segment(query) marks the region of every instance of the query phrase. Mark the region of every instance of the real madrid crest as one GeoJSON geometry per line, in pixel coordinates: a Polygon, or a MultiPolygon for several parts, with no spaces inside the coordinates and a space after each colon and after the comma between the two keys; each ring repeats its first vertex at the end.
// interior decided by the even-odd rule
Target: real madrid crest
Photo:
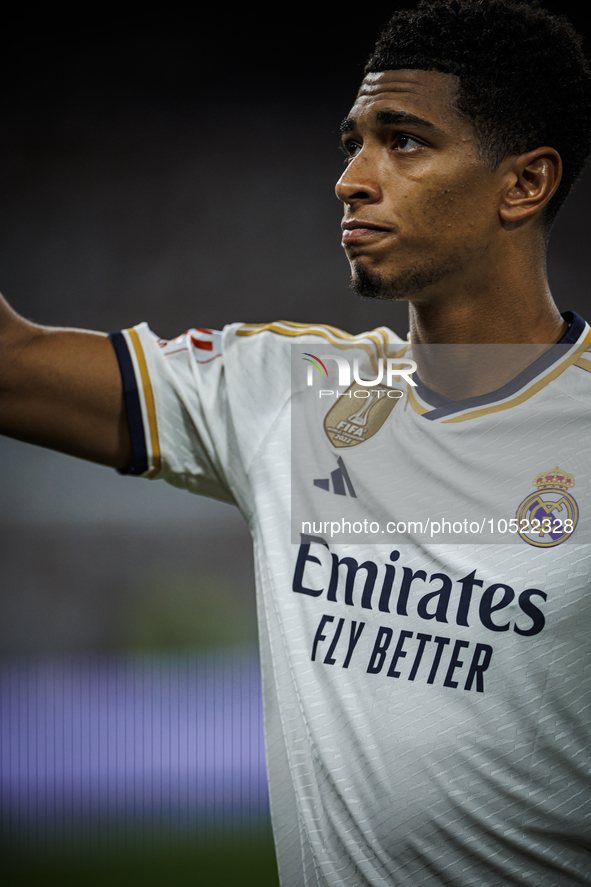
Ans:
{"type": "Polygon", "coordinates": [[[325,416],[324,423],[324,430],[332,445],[337,448],[357,446],[374,436],[381,428],[404,393],[400,390],[381,385],[367,387],[354,382],[337,400],[325,416]]]}
{"type": "Polygon", "coordinates": [[[572,536],[579,518],[579,511],[577,503],[569,491],[575,486],[574,477],[558,467],[552,470],[538,474],[532,484],[537,487],[537,491],[529,495],[520,505],[516,514],[519,535],[529,544],[536,547],[547,548],[556,546],[572,536]]]}

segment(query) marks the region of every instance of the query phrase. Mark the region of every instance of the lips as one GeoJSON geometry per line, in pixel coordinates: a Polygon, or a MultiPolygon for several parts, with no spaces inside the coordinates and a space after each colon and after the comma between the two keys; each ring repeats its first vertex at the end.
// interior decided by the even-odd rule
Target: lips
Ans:
{"type": "Polygon", "coordinates": [[[342,243],[349,243],[367,239],[375,238],[381,235],[389,233],[389,229],[380,226],[368,220],[356,218],[343,221],[342,226],[343,233],[342,238],[342,243]]]}

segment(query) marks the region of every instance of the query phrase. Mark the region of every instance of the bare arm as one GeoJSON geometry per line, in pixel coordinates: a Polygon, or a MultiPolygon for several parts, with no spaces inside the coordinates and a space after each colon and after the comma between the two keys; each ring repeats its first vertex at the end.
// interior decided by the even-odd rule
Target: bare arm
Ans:
{"type": "Polygon", "coordinates": [[[127,468],[131,461],[131,452],[120,377],[116,356],[108,336],[101,333],[38,326],[23,319],[0,297],[0,433],[121,469],[127,468]]]}

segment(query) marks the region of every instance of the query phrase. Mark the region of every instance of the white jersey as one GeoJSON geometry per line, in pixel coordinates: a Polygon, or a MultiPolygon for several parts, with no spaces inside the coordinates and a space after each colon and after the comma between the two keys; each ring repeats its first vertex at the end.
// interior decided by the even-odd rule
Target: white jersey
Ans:
{"type": "Polygon", "coordinates": [[[196,328],[171,341],[160,340],[144,325],[112,335],[123,377],[135,472],[238,505],[254,538],[271,811],[282,887],[346,887],[397,885],[403,887],[591,884],[591,689],[588,641],[591,632],[589,476],[587,469],[591,427],[591,333],[586,322],[574,315],[565,338],[496,392],[454,403],[401,375],[383,385],[376,372],[391,358],[413,358],[404,343],[385,328],[355,338],[330,327],[284,323],[227,326],[222,333],[196,328]],[[330,351],[347,359],[353,373],[347,380],[345,364],[328,360],[330,351]]]}

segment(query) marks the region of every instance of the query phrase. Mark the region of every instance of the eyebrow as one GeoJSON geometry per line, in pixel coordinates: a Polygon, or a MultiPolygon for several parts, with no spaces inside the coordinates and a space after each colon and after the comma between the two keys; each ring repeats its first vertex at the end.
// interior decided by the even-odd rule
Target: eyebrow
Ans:
{"type": "MultiPolygon", "coordinates": [[[[420,127],[436,134],[442,134],[442,131],[431,122],[423,119],[411,113],[388,109],[384,109],[377,112],[375,116],[376,125],[402,125],[420,127]]],[[[342,121],[339,131],[342,136],[357,128],[357,120],[353,117],[347,117],[342,121]]]]}

